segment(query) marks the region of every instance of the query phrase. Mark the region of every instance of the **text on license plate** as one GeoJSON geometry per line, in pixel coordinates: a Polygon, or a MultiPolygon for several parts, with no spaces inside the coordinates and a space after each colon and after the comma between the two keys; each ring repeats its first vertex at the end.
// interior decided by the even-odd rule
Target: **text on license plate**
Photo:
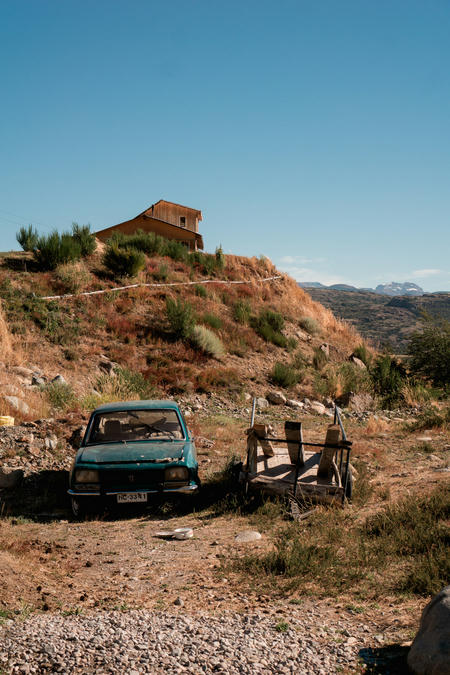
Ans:
{"type": "Polygon", "coordinates": [[[131,493],[122,493],[117,495],[117,503],[130,503],[143,502],[147,502],[147,493],[137,492],[131,493]]]}

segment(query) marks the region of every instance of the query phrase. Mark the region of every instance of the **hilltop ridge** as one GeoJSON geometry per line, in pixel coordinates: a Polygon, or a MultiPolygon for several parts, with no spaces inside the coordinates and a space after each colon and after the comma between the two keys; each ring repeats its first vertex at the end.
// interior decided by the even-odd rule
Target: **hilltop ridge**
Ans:
{"type": "MultiPolygon", "coordinates": [[[[316,302],[287,275],[279,273],[268,259],[224,256],[223,269],[214,269],[214,255],[196,254],[195,263],[158,256],[147,257],[144,270],[133,280],[113,278],[102,266],[102,249],[99,245],[95,254],[82,261],[62,266],[51,272],[37,271],[29,254],[21,253],[3,258],[0,268],[0,293],[4,318],[3,331],[10,344],[0,377],[13,391],[7,364],[21,365],[42,372],[47,382],[58,373],[69,383],[78,402],[89,408],[104,397],[149,396],[168,396],[215,391],[237,398],[245,391],[260,395],[274,386],[272,372],[278,362],[299,372],[298,383],[290,387],[292,397],[315,394],[314,350],[324,343],[331,345],[330,361],[345,362],[362,339],[355,330],[334,317],[331,311],[316,302]],[[221,344],[220,354],[215,354],[173,333],[167,314],[167,298],[184,307],[188,305],[201,332],[221,344]],[[124,387],[116,392],[99,365],[103,359],[126,370],[128,379],[134,382],[130,392],[124,387]],[[102,294],[47,300],[40,298],[68,293],[77,293],[106,291],[102,294]],[[114,291],[115,286],[137,285],[126,290],[114,291]],[[265,277],[280,277],[266,282],[265,277]],[[276,321],[273,329],[267,322],[276,321]],[[155,284],[147,288],[138,284],[155,284]]],[[[29,408],[44,415],[45,401],[40,390],[36,388],[27,394],[29,408]]],[[[12,412],[4,400],[2,413],[12,412]]]]}

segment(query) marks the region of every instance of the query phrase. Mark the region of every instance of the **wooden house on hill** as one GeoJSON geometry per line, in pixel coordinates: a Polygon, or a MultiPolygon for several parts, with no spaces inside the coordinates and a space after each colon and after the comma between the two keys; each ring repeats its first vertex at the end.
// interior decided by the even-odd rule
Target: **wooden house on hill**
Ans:
{"type": "Polygon", "coordinates": [[[139,230],[146,232],[152,232],[168,239],[173,239],[184,242],[192,250],[203,249],[203,240],[198,231],[198,224],[202,219],[201,211],[164,200],[160,200],[132,219],[99,231],[95,233],[97,238],[105,243],[114,233],[119,231],[125,234],[132,234],[139,230]]]}

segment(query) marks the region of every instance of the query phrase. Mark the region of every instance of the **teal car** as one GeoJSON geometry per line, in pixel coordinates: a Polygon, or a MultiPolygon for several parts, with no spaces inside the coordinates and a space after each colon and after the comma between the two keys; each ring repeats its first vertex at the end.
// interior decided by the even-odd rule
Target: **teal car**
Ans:
{"type": "Polygon", "coordinates": [[[92,413],[83,439],[74,461],[70,474],[68,495],[70,495],[73,514],[78,517],[87,511],[99,510],[103,505],[147,504],[153,495],[168,494],[194,495],[199,489],[198,466],[194,441],[188,429],[178,404],[170,400],[153,400],[113,403],[100,406],[92,413]]]}

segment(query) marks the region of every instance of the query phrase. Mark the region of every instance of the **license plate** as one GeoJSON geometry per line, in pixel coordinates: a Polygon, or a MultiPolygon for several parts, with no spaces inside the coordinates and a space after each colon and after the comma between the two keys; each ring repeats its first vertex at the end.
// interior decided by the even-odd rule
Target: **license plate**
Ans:
{"type": "Polygon", "coordinates": [[[117,503],[128,503],[147,502],[147,493],[137,492],[131,493],[122,493],[117,495],[117,503]]]}

